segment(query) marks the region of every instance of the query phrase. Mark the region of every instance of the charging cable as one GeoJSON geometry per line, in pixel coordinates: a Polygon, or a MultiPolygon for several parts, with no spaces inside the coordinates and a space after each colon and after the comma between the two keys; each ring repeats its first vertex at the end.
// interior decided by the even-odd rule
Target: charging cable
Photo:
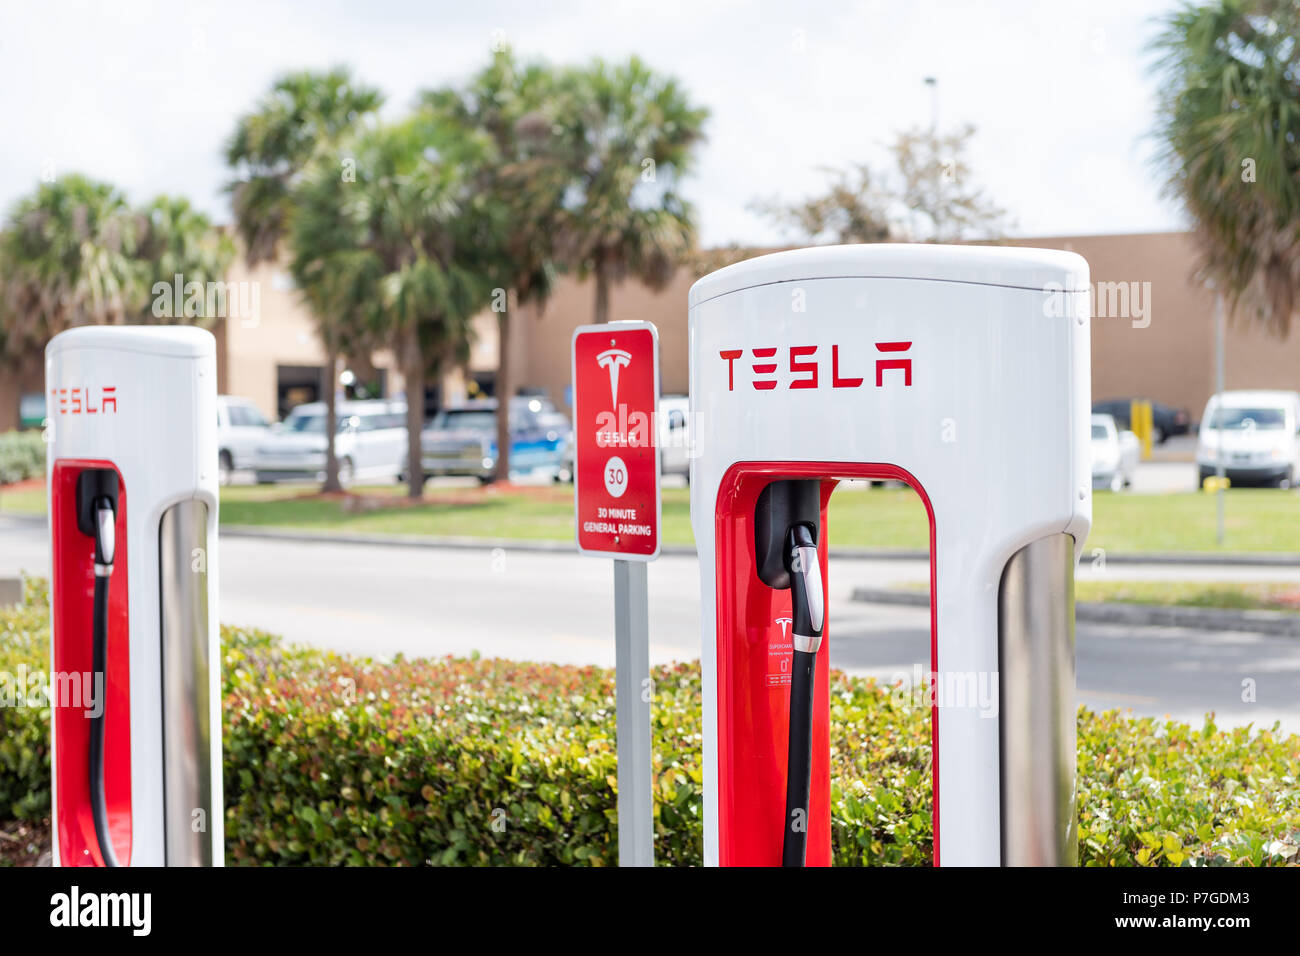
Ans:
{"type": "MultiPolygon", "coordinates": [[[[106,867],[119,867],[109,831],[104,762],[105,734],[104,720],[107,703],[107,643],[110,581],[115,557],[115,494],[94,494],[93,480],[86,488],[92,496],[88,508],[79,509],[91,519],[94,542],[94,582],[92,644],[92,676],[99,683],[100,699],[91,718],[89,745],[88,776],[93,823],[101,857],[106,867]]],[[[116,479],[107,484],[115,493],[116,479]]]]}
{"type": "Polygon", "coordinates": [[[825,609],[819,557],[812,527],[802,522],[790,527],[786,541],[786,553],[792,593],[792,616],[793,654],[791,683],[785,826],[781,864],[786,867],[803,867],[806,862],[807,828],[809,820],[813,705],[817,653],[822,639],[825,609]]]}

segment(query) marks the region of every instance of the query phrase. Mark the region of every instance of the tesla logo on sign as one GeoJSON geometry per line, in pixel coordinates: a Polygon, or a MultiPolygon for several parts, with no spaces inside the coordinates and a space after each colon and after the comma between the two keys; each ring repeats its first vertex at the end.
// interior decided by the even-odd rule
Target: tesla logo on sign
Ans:
{"type": "Polygon", "coordinates": [[[64,415],[74,415],[108,413],[116,413],[116,387],[73,387],[71,388],[54,388],[50,390],[51,408],[64,415]]]}
{"type": "MultiPolygon", "coordinates": [[[[787,387],[791,389],[814,389],[822,387],[823,380],[821,364],[817,357],[820,346],[789,346],[783,351],[788,354],[787,369],[792,376],[787,387]]],[[[901,372],[903,387],[912,387],[912,358],[903,356],[911,347],[912,341],[874,342],[877,352],[896,357],[880,357],[875,360],[875,387],[884,387],[886,372],[891,371],[901,372]]],[[[768,391],[778,387],[777,374],[781,349],[769,347],[750,349],[751,356],[758,360],[748,365],[753,374],[749,382],[755,390],[768,391]]],[[[839,344],[830,347],[830,388],[858,388],[864,384],[864,377],[847,375],[842,372],[839,344]]],[[[734,392],[736,385],[736,362],[744,356],[745,349],[723,349],[718,353],[727,366],[728,390],[734,392]]]]}
{"type": "Polygon", "coordinates": [[[612,348],[597,355],[597,364],[601,367],[607,368],[609,376],[611,395],[611,405],[617,408],[617,399],[619,376],[619,369],[630,365],[632,356],[629,352],[620,349],[612,348]]]}

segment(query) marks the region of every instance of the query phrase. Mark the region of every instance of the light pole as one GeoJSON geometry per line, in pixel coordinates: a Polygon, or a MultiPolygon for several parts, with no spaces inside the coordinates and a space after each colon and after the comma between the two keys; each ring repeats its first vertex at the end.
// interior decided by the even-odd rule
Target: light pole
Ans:
{"type": "MultiPolygon", "coordinates": [[[[1216,347],[1216,416],[1221,416],[1222,398],[1225,388],[1225,320],[1222,294],[1215,288],[1215,310],[1214,314],[1216,347]]],[[[1226,475],[1226,466],[1224,453],[1223,430],[1221,426],[1217,429],[1218,445],[1216,457],[1217,466],[1216,471],[1218,481],[1216,490],[1217,508],[1216,541],[1221,548],[1224,543],[1225,532],[1224,528],[1225,514],[1224,486],[1226,475]]]]}

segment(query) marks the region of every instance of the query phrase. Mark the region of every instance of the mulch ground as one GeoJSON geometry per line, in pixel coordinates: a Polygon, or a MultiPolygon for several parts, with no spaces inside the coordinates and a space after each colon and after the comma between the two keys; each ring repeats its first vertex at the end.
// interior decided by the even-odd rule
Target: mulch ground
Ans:
{"type": "Polygon", "coordinates": [[[50,835],[50,823],[48,818],[37,822],[11,821],[0,825],[0,866],[29,866],[50,865],[51,844],[50,835]]]}

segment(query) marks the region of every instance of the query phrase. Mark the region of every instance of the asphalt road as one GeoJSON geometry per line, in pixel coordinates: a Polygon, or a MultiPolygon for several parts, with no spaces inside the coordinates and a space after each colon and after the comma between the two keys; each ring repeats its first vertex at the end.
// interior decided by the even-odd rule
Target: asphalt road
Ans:
{"type": "MultiPolygon", "coordinates": [[[[304,644],[375,656],[469,654],[613,666],[611,562],[561,553],[501,552],[293,542],[228,536],[221,543],[220,617],[224,623],[257,626],[304,644]]],[[[1220,725],[1282,721],[1288,731],[1300,733],[1300,643],[1290,639],[1241,633],[1081,624],[1076,630],[1079,700],[1095,708],[1129,707],[1138,714],[1173,717],[1198,723],[1207,711],[1216,711],[1220,725]],[[1242,702],[1243,681],[1254,681],[1255,703],[1242,702]]],[[[848,599],[853,588],[925,579],[928,567],[922,561],[835,561],[830,570],[829,643],[833,666],[894,680],[929,664],[929,619],[924,609],[861,604],[848,599]]],[[[698,565],[693,557],[663,557],[649,568],[652,661],[661,662],[699,656],[698,565]]],[[[0,516],[0,574],[48,572],[44,524],[0,516]]],[[[1104,573],[1120,578],[1235,577],[1300,578],[1296,569],[1114,565],[1104,573]]],[[[1084,562],[1079,577],[1097,574],[1084,562]]]]}

